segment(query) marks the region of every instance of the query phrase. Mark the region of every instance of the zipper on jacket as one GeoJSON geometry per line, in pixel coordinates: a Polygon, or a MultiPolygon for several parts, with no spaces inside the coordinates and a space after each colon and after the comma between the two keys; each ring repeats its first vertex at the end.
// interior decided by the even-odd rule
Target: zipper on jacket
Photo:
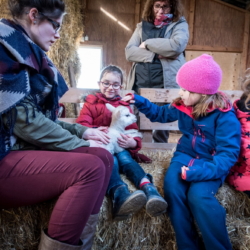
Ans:
{"type": "Polygon", "coordinates": [[[205,135],[206,134],[202,133],[202,142],[205,142],[205,135]]]}
{"type": "Polygon", "coordinates": [[[194,128],[194,135],[192,139],[192,147],[194,151],[195,145],[197,134],[196,130],[194,128]]]}
{"type": "MultiPolygon", "coordinates": [[[[148,75],[149,83],[151,83],[151,73],[149,65],[149,63],[147,63],[147,67],[148,75]]],[[[151,85],[150,87],[152,87],[151,85]]]]}
{"type": "Polygon", "coordinates": [[[198,133],[201,137],[202,138],[202,142],[205,142],[205,136],[203,132],[202,133],[201,129],[198,129],[198,133]]]}

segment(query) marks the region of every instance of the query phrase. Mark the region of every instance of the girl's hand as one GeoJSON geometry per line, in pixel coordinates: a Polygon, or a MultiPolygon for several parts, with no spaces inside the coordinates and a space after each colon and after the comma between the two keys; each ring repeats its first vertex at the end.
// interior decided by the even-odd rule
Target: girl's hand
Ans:
{"type": "Polygon", "coordinates": [[[95,147],[104,148],[104,144],[102,142],[93,140],[87,140],[90,142],[90,146],[88,147],[95,147]]]}
{"type": "Polygon", "coordinates": [[[133,95],[129,94],[125,96],[124,96],[121,100],[125,102],[131,103],[135,103],[134,98],[133,100],[133,95]]]}
{"type": "Polygon", "coordinates": [[[145,49],[146,47],[145,46],[145,42],[142,42],[139,47],[140,48],[141,48],[145,49]]]}
{"type": "Polygon", "coordinates": [[[118,145],[123,148],[135,148],[137,144],[136,140],[132,137],[128,135],[125,135],[121,134],[121,137],[123,138],[118,138],[117,141],[118,145]]]}
{"type": "Polygon", "coordinates": [[[94,128],[89,128],[83,133],[82,138],[86,140],[91,140],[100,141],[101,143],[108,144],[110,139],[110,138],[107,134],[106,132],[102,132],[108,128],[106,127],[107,128],[103,127],[101,127],[96,129],[94,128]]]}
{"type": "Polygon", "coordinates": [[[186,180],[186,171],[190,170],[189,169],[188,167],[184,166],[181,168],[182,173],[181,174],[181,178],[184,180],[186,180]]]}

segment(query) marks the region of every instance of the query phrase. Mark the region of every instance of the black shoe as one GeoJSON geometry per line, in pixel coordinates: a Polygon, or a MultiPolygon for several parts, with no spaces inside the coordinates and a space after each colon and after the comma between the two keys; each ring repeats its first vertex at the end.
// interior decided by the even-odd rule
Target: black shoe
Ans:
{"type": "Polygon", "coordinates": [[[156,188],[152,183],[147,183],[149,184],[144,184],[141,188],[147,196],[146,211],[150,216],[155,217],[165,213],[168,205],[167,203],[161,196],[158,192],[156,188]]]}
{"type": "Polygon", "coordinates": [[[131,194],[128,189],[126,185],[122,185],[122,186],[117,187],[114,192],[113,199],[113,219],[117,221],[124,220],[128,219],[130,215],[138,211],[146,204],[147,200],[146,196],[143,191],[138,190],[134,192],[131,194]]]}

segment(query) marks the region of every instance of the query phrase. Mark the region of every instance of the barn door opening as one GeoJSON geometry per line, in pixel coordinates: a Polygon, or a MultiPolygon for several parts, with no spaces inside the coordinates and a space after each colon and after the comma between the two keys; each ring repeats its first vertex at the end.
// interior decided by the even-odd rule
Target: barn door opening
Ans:
{"type": "Polygon", "coordinates": [[[99,80],[100,72],[103,67],[103,46],[101,45],[86,45],[84,44],[79,47],[78,52],[81,64],[81,73],[79,78],[76,84],[78,88],[98,88],[98,84],[97,83],[99,80]]]}

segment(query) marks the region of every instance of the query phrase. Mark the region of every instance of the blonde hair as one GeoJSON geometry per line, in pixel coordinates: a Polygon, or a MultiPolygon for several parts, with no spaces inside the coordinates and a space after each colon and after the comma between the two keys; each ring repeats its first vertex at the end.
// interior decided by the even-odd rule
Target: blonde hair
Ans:
{"type": "MultiPolygon", "coordinates": [[[[209,112],[209,110],[218,109],[224,109],[228,107],[228,104],[232,105],[230,100],[226,95],[221,92],[217,92],[216,94],[210,95],[204,94],[200,99],[193,107],[192,116],[193,114],[194,119],[197,119],[201,117],[205,117],[209,112]]],[[[182,99],[179,97],[174,100],[173,100],[172,104],[179,106],[183,104],[182,99]]],[[[190,92],[190,94],[193,94],[195,92],[190,92]]]]}
{"type": "Polygon", "coordinates": [[[244,102],[246,109],[250,110],[250,104],[247,103],[250,101],[250,68],[248,68],[245,73],[245,75],[242,79],[242,87],[243,93],[240,99],[240,100],[244,101],[244,102]]]}
{"type": "MultiPolygon", "coordinates": [[[[173,14],[173,20],[174,22],[179,20],[182,15],[183,17],[183,12],[184,10],[181,0],[161,0],[159,1],[163,2],[167,1],[171,7],[171,9],[170,13],[173,14]]],[[[142,17],[143,20],[151,23],[154,23],[155,16],[154,11],[154,3],[160,0],[147,0],[145,4],[143,12],[142,17]]]]}

